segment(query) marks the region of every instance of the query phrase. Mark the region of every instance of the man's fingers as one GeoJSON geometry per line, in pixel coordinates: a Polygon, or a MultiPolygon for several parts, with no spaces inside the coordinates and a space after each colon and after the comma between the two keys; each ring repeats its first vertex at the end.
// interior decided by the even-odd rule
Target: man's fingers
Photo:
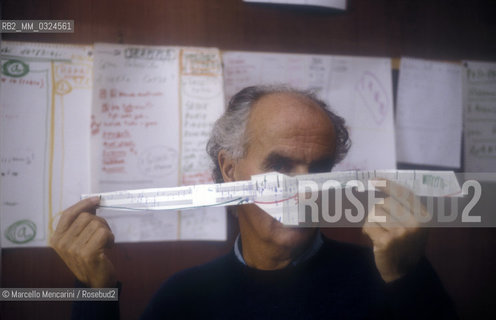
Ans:
{"type": "Polygon", "coordinates": [[[384,204],[380,205],[376,205],[375,212],[375,220],[385,227],[418,227],[419,223],[413,212],[408,210],[404,207],[395,199],[391,197],[389,197],[384,200],[384,204]],[[383,221],[385,218],[385,222],[383,221]]]}
{"type": "Polygon", "coordinates": [[[93,197],[81,201],[77,203],[63,212],[57,228],[50,241],[51,245],[66,264],[79,280],[92,287],[101,287],[115,284],[115,270],[111,262],[106,255],[107,249],[113,246],[114,241],[114,237],[106,220],[95,215],[96,208],[99,203],[99,197],[93,197]]]}
{"type": "MultiPolygon", "coordinates": [[[[82,247],[86,245],[86,244],[98,229],[102,229],[110,231],[110,229],[107,224],[105,220],[99,217],[94,217],[84,228],[79,234],[72,239],[68,237],[63,240],[68,241],[72,243],[72,245],[82,247]]],[[[67,231],[67,235],[71,234],[67,231]]]]}
{"type": "Polygon", "coordinates": [[[114,246],[115,242],[115,237],[113,233],[111,232],[106,242],[105,248],[108,249],[112,248],[114,246]]]}
{"type": "Polygon", "coordinates": [[[373,243],[375,250],[382,250],[390,247],[392,243],[401,239],[406,239],[409,234],[413,234],[419,230],[415,228],[405,227],[400,225],[393,227],[388,226],[384,228],[383,224],[376,222],[367,222],[363,228],[363,232],[369,236],[373,243]]]}
{"type": "Polygon", "coordinates": [[[64,211],[62,214],[56,229],[55,232],[60,234],[65,232],[69,228],[79,215],[82,212],[94,212],[100,201],[100,197],[92,197],[80,201],[75,204],[64,211]]]}
{"type": "Polygon", "coordinates": [[[408,210],[410,211],[410,208],[412,208],[415,200],[417,198],[411,190],[406,187],[399,184],[393,181],[386,180],[386,185],[385,187],[377,185],[373,186],[390,197],[394,199],[408,210]]]}
{"type": "Polygon", "coordinates": [[[393,181],[387,181],[387,187],[381,187],[377,186],[378,189],[388,195],[385,199],[383,205],[375,205],[386,211],[391,219],[394,226],[395,221],[400,221],[405,227],[414,227],[418,226],[419,222],[429,215],[425,207],[421,202],[419,197],[415,196],[414,193],[407,188],[393,181]]]}
{"type": "Polygon", "coordinates": [[[86,212],[81,212],[73,222],[65,231],[62,235],[62,239],[63,237],[67,242],[72,243],[74,238],[77,238],[82,231],[94,220],[97,217],[90,213],[86,212]]]}
{"type": "MultiPolygon", "coordinates": [[[[100,249],[104,249],[112,247],[114,243],[114,236],[112,232],[110,230],[102,228],[98,228],[92,235],[88,241],[86,245],[87,250],[92,250],[90,251],[95,252],[100,249]]],[[[102,253],[102,250],[98,251],[102,253]]]]}
{"type": "Polygon", "coordinates": [[[372,241],[374,246],[374,249],[378,248],[382,248],[386,247],[389,242],[390,236],[390,230],[387,229],[382,226],[376,222],[368,222],[368,221],[364,224],[363,229],[363,233],[364,233],[369,236],[369,237],[372,241]]]}

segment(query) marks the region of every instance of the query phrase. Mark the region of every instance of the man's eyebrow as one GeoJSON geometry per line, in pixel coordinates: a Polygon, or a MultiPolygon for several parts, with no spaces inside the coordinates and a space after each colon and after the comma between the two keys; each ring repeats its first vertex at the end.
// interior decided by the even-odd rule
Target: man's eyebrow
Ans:
{"type": "Polygon", "coordinates": [[[274,165],[285,166],[294,164],[296,161],[293,159],[289,157],[273,151],[264,159],[263,164],[263,168],[266,169],[272,169],[274,165]]]}
{"type": "MultiPolygon", "coordinates": [[[[275,170],[284,172],[285,171],[291,171],[294,165],[298,164],[299,161],[290,157],[279,153],[273,150],[264,160],[262,163],[263,168],[266,170],[275,170]]],[[[313,161],[309,165],[309,173],[313,173],[330,172],[334,165],[334,157],[322,157],[324,158],[317,159],[313,161]]]]}

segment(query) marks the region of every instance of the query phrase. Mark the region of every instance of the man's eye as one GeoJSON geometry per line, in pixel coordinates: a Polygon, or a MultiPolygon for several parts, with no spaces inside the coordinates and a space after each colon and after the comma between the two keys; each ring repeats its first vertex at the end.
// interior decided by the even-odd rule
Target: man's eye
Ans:
{"type": "Polygon", "coordinates": [[[311,166],[309,169],[309,173],[324,173],[332,171],[333,165],[332,161],[327,161],[325,162],[319,163],[311,166]]]}
{"type": "Polygon", "coordinates": [[[269,171],[276,171],[282,173],[287,173],[291,172],[292,168],[291,164],[286,163],[282,162],[278,162],[274,163],[271,163],[266,169],[269,171]]]}

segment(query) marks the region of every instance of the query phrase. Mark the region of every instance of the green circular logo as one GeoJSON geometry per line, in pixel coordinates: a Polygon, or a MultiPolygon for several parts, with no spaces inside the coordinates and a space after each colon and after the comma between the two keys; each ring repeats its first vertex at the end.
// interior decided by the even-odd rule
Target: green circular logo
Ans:
{"type": "Polygon", "coordinates": [[[36,235],[36,231],[37,227],[36,227],[35,223],[30,220],[21,220],[14,223],[6,229],[5,233],[5,237],[10,241],[17,244],[23,244],[28,242],[34,239],[36,235]]]}
{"type": "Polygon", "coordinates": [[[2,67],[2,73],[5,75],[18,78],[18,77],[22,77],[28,73],[29,71],[29,65],[19,60],[10,60],[6,62],[5,62],[2,67]]]}

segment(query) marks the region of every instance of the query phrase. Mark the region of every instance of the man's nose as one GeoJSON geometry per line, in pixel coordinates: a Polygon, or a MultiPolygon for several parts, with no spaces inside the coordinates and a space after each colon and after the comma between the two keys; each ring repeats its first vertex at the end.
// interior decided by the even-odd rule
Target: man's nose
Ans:
{"type": "Polygon", "coordinates": [[[309,172],[309,167],[306,165],[298,165],[294,167],[290,174],[290,176],[302,175],[310,173],[309,172]]]}

